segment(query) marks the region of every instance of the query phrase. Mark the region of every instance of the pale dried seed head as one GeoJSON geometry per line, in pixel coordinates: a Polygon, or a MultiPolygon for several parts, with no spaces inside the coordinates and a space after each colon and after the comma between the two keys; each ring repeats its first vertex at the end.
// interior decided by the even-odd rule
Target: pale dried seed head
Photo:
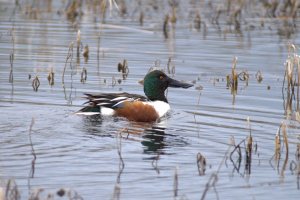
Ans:
{"type": "Polygon", "coordinates": [[[77,32],[77,44],[80,44],[81,40],[81,33],[79,29],[77,32]]]}
{"type": "Polygon", "coordinates": [[[250,127],[250,117],[248,116],[246,120],[247,120],[247,125],[249,129],[250,127]]]}
{"type": "Polygon", "coordinates": [[[292,65],[291,59],[288,59],[286,62],[286,67],[288,79],[292,80],[290,79],[292,79],[293,71],[293,63],[292,65]]]}

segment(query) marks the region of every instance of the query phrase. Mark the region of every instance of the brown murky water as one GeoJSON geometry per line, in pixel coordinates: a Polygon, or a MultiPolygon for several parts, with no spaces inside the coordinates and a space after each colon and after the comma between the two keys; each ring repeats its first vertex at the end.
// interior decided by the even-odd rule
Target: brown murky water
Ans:
{"type": "MultiPolygon", "coordinates": [[[[113,5],[111,11],[107,10],[105,23],[100,12],[100,2],[82,1],[82,6],[77,8],[74,19],[71,11],[67,14],[70,4],[66,1],[20,1],[17,7],[13,1],[0,1],[0,8],[0,187],[0,195],[7,188],[8,180],[14,180],[22,200],[38,194],[36,189],[44,189],[39,198],[52,194],[57,197],[56,191],[62,189],[76,193],[85,199],[170,199],[174,197],[180,199],[298,199],[300,188],[299,178],[300,162],[296,155],[299,144],[299,122],[294,118],[297,113],[294,106],[287,112],[283,95],[287,89],[281,90],[285,72],[284,63],[288,56],[287,43],[299,44],[299,19],[272,17],[272,12],[255,1],[246,1],[237,22],[231,18],[240,5],[236,2],[226,15],[226,1],[178,1],[176,12],[177,24],[167,23],[167,38],[165,38],[163,28],[165,15],[172,12],[171,1],[116,1],[122,11],[126,5],[127,12],[122,16],[113,5]],[[177,79],[194,83],[195,87],[187,89],[168,89],[168,98],[173,111],[159,124],[139,124],[120,119],[106,117],[97,119],[78,116],[72,114],[81,108],[85,100],[81,98],[85,92],[125,92],[143,94],[142,86],[138,82],[154,66],[164,69],[177,79]],[[238,57],[237,68],[238,73],[246,70],[249,75],[248,84],[240,79],[235,96],[226,85],[226,76],[231,73],[233,57],[238,57]],[[275,136],[282,122],[287,124],[289,152],[282,146],[280,158],[275,156],[275,136]],[[197,160],[198,152],[206,158],[206,169],[203,175],[199,175],[197,160]],[[129,72],[124,78],[116,66],[126,58],[129,72]],[[247,117],[249,117],[254,150],[249,154],[245,151],[250,132],[247,117]],[[81,34],[80,57],[77,56],[77,33],[79,29],[81,34]],[[86,61],[81,53],[87,44],[89,48],[89,57],[86,61]],[[231,144],[234,137],[236,145],[240,143],[241,157],[231,144]],[[196,12],[201,16],[201,28],[197,29],[196,12]],[[48,77],[51,70],[54,74],[53,85],[49,84],[48,77]],[[258,81],[258,71],[262,72],[262,81],[258,81]],[[38,85],[37,78],[40,86],[34,92],[33,83],[38,85]],[[73,51],[67,53],[72,42],[74,46],[73,51]],[[141,22],[141,13],[143,13],[143,26],[141,22]]],[[[280,6],[275,14],[280,15],[280,6]]]]}

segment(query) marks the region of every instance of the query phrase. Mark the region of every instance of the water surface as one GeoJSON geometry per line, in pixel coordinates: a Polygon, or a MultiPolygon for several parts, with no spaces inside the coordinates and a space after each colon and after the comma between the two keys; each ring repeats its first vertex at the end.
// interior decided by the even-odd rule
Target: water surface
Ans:
{"type": "Polygon", "coordinates": [[[48,1],[20,2],[20,7],[9,1],[1,1],[0,6],[0,134],[0,184],[3,189],[9,180],[15,180],[22,199],[26,199],[39,188],[45,189],[41,195],[55,194],[61,188],[75,192],[85,199],[172,199],[175,194],[174,184],[176,172],[178,179],[177,199],[201,199],[211,177],[218,177],[214,187],[210,187],[205,199],[296,199],[299,195],[299,160],[295,156],[299,142],[299,122],[291,115],[286,115],[282,94],[282,84],[284,77],[284,63],[288,56],[287,43],[299,44],[299,17],[292,22],[293,34],[281,34],[280,30],[291,28],[282,21],[253,11],[261,5],[246,1],[248,8],[243,12],[241,29],[237,30],[227,22],[228,18],[223,16],[218,24],[212,22],[216,8],[224,3],[216,1],[179,1],[175,28],[169,23],[168,39],[163,36],[164,15],[172,11],[168,1],[140,1],[126,1],[127,14],[120,16],[114,6],[103,22],[97,6],[93,7],[86,0],[78,11],[84,13],[74,19],[68,19],[65,11],[68,6],[65,1],[54,1],[48,5],[48,1]],[[168,89],[168,98],[172,108],[171,113],[158,124],[142,124],[130,122],[123,119],[106,117],[90,118],[74,115],[83,105],[83,94],[87,92],[125,92],[143,94],[143,89],[139,82],[152,66],[167,70],[169,57],[171,61],[169,66],[174,69],[170,76],[196,84],[192,89],[168,89]],[[232,59],[238,57],[237,72],[248,71],[249,77],[248,83],[240,81],[235,96],[226,85],[226,76],[231,73],[232,59]],[[249,116],[254,146],[250,166],[245,160],[245,143],[241,143],[242,157],[239,169],[236,150],[230,160],[234,147],[230,145],[233,137],[237,145],[249,136],[250,130],[247,120],[249,116]],[[289,144],[288,158],[283,147],[281,157],[277,162],[274,158],[275,136],[282,121],[286,122],[289,144]],[[200,151],[207,161],[205,174],[200,177],[197,165],[197,155],[200,151]],[[128,63],[129,75],[124,80],[116,65],[125,59],[128,63]],[[202,25],[200,31],[194,28],[195,13],[200,10],[202,25]],[[69,46],[73,41],[74,47],[63,77],[69,46]],[[81,34],[80,56],[78,58],[76,38],[79,29],[81,34]],[[89,45],[89,57],[86,62],[81,53],[85,45],[89,45]],[[39,78],[40,84],[37,91],[33,90],[32,84],[35,77],[39,78]],[[54,85],[50,86],[47,78],[52,69],[54,73],[54,85]],[[80,75],[85,67],[88,79],[82,84],[80,75]],[[13,81],[9,80],[11,68],[10,57],[13,53],[14,58],[12,64],[13,81]],[[258,71],[262,72],[263,80],[258,82],[256,76],[258,71]],[[143,26],[138,21],[142,10],[144,14],[143,26]]]}

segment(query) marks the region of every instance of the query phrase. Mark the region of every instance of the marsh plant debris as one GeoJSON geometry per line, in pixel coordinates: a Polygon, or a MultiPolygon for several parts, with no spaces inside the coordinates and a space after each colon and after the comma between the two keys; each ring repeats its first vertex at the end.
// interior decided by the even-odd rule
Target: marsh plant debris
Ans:
{"type": "Polygon", "coordinates": [[[34,76],[36,77],[32,80],[32,87],[35,92],[37,92],[40,85],[40,82],[38,76],[34,76]]]}
{"type": "Polygon", "coordinates": [[[117,68],[119,73],[120,71],[122,74],[123,80],[127,80],[126,79],[129,73],[129,69],[128,64],[126,59],[124,59],[122,63],[120,62],[119,61],[117,68]]]}
{"type": "Polygon", "coordinates": [[[206,158],[199,152],[197,155],[197,164],[199,175],[201,176],[205,175],[206,167],[206,158]]]}
{"type": "Polygon", "coordinates": [[[47,78],[48,80],[49,85],[52,86],[54,85],[54,79],[55,81],[54,76],[55,74],[53,70],[53,67],[51,67],[50,71],[47,78]]]}
{"type": "Polygon", "coordinates": [[[298,118],[300,110],[299,104],[300,96],[300,58],[298,54],[297,53],[298,50],[296,46],[297,45],[291,44],[288,47],[288,57],[285,63],[285,71],[282,88],[282,94],[284,103],[284,107],[285,113],[287,117],[291,116],[292,113],[295,112],[296,117],[298,118]]]}

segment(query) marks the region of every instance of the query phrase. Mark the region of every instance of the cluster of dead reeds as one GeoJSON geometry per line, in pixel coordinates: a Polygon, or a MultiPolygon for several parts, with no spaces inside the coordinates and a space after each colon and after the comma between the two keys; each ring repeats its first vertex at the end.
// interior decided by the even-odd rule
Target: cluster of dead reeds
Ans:
{"type": "MultiPolygon", "coordinates": [[[[288,57],[285,63],[285,71],[282,89],[282,93],[284,101],[284,108],[287,120],[293,112],[295,112],[296,118],[299,122],[299,106],[300,68],[300,58],[297,54],[297,49],[295,45],[291,44],[290,43],[288,57]],[[295,108],[295,111],[292,109],[295,108]]],[[[234,148],[231,152],[229,158],[233,166],[235,171],[243,177],[246,175],[250,177],[252,158],[253,154],[257,154],[257,150],[258,146],[256,142],[255,145],[251,132],[250,118],[247,118],[247,124],[249,132],[249,136],[237,144],[235,142],[233,137],[231,143],[234,148]],[[243,158],[245,164],[243,173],[241,173],[241,165],[243,158]],[[244,157],[242,149],[244,149],[244,157]]],[[[280,125],[275,137],[275,147],[274,154],[270,160],[270,165],[277,170],[283,180],[288,164],[289,156],[289,145],[287,131],[288,127],[287,122],[283,121],[280,125]],[[275,167],[273,167],[273,160],[275,163],[275,167]],[[280,162],[283,158],[283,163],[280,162]]],[[[236,73],[236,67],[237,59],[234,58],[231,74],[227,75],[227,87],[231,88],[231,92],[236,92],[240,74],[236,73]]],[[[298,188],[300,188],[300,143],[298,143],[295,153],[295,160],[290,160],[290,170],[297,176],[298,188]]],[[[218,198],[215,186],[218,179],[218,173],[213,173],[210,178],[204,191],[201,199],[204,199],[209,189],[213,188],[218,198]]],[[[259,70],[256,75],[257,82],[262,82],[262,75],[259,70]]],[[[246,79],[248,82],[249,75],[245,73],[246,79]]]]}
{"type": "MultiPolygon", "coordinates": [[[[237,93],[239,81],[241,81],[245,82],[246,86],[248,86],[250,75],[247,70],[244,70],[239,73],[238,74],[237,67],[237,57],[234,57],[231,70],[231,73],[226,76],[226,87],[231,90],[231,95],[232,93],[233,97],[232,103],[235,104],[235,97],[237,93]]],[[[263,79],[262,72],[259,70],[256,74],[255,76],[257,81],[260,83],[263,79]]]]}

